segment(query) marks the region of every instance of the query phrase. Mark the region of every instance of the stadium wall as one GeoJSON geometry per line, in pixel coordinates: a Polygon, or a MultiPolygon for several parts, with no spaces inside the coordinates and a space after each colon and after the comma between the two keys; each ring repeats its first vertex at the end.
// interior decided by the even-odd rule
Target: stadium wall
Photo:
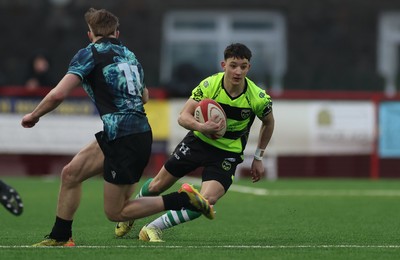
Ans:
{"type": "Polygon", "coordinates": [[[2,38],[0,52],[2,59],[0,66],[0,85],[24,84],[24,70],[33,51],[38,50],[46,50],[53,61],[52,66],[55,79],[64,76],[66,66],[75,52],[87,42],[87,27],[82,16],[89,7],[105,7],[120,16],[121,24],[121,38],[124,43],[136,52],[146,72],[147,85],[163,86],[160,76],[160,66],[163,32],[163,17],[169,12],[179,10],[249,11],[253,10],[266,11],[276,11],[283,14],[287,22],[288,66],[284,81],[285,89],[334,90],[362,90],[381,91],[384,86],[384,81],[378,72],[376,59],[379,15],[384,11],[400,11],[400,2],[391,0],[374,1],[370,0],[357,1],[339,0],[335,1],[303,0],[294,1],[260,0],[237,1],[227,0],[209,0],[197,1],[175,0],[130,1],[126,0],[114,1],[99,0],[75,1],[47,1],[43,0],[27,1],[0,0],[0,18],[3,33],[8,36],[2,38]],[[29,39],[29,44],[20,39],[23,32],[24,39],[29,39]]]}
{"type": "MultiPolygon", "coordinates": [[[[400,131],[398,112],[399,97],[386,98],[383,94],[372,92],[332,92],[288,91],[280,94],[272,94],[276,124],[275,132],[268,148],[265,162],[268,178],[301,177],[341,177],[364,178],[387,178],[400,177],[398,170],[400,165],[400,145],[396,134],[400,131]],[[385,117],[380,112],[383,104],[385,108],[385,117]]],[[[63,167],[81,147],[93,139],[93,134],[102,128],[98,115],[91,102],[82,91],[78,91],[54,112],[48,115],[33,129],[25,129],[20,126],[21,117],[33,108],[48,89],[42,89],[34,93],[11,87],[0,89],[0,175],[27,175],[58,174],[63,167]]],[[[145,173],[152,176],[156,173],[179,140],[186,134],[186,130],[176,123],[177,116],[185,101],[184,99],[167,99],[161,91],[150,89],[151,99],[146,108],[154,135],[153,155],[145,173]]],[[[240,177],[249,175],[249,171],[252,155],[255,149],[260,122],[256,120],[251,133],[248,146],[245,152],[246,159],[237,172],[240,177]]]]}

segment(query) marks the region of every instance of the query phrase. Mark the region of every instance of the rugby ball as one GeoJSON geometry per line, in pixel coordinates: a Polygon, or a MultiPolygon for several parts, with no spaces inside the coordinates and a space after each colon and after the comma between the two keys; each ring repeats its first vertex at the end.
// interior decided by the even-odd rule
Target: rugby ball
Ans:
{"type": "Polygon", "coordinates": [[[211,135],[206,135],[209,137],[213,139],[217,139],[222,137],[225,134],[226,130],[226,115],[223,109],[217,102],[212,99],[202,99],[198,104],[195,110],[194,115],[195,118],[198,122],[202,123],[206,122],[212,118],[216,115],[217,115],[216,120],[217,122],[222,119],[224,122],[224,126],[220,131],[215,134],[211,135]]]}

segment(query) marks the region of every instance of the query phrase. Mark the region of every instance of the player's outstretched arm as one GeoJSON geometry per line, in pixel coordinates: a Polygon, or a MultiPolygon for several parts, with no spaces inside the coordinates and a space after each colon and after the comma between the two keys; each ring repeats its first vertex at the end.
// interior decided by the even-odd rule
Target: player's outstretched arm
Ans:
{"type": "Polygon", "coordinates": [[[66,74],[63,78],[57,85],[57,86],[50,91],[43,99],[35,109],[30,113],[25,115],[22,120],[21,125],[26,128],[30,128],[34,126],[39,120],[42,116],[50,112],[59,106],[63,101],[71,92],[73,89],[81,84],[81,79],[77,75],[71,74],[66,74]]]}
{"type": "Polygon", "coordinates": [[[265,169],[263,164],[262,157],[264,153],[264,151],[268,144],[272,136],[275,121],[274,120],[273,114],[272,112],[265,116],[262,120],[262,125],[260,129],[257,148],[258,147],[257,151],[255,153],[254,159],[251,167],[252,181],[255,182],[259,181],[264,174],[265,169]]]}
{"type": "Polygon", "coordinates": [[[265,149],[267,146],[272,136],[274,129],[275,122],[274,117],[272,111],[269,114],[262,119],[262,123],[259,134],[258,141],[258,147],[262,149],[265,149]]]}

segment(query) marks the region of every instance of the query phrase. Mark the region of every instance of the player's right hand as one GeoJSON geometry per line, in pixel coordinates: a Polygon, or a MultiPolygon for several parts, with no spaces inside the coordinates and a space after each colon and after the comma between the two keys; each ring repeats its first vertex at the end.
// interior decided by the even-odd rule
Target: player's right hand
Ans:
{"type": "Polygon", "coordinates": [[[28,114],[27,114],[22,118],[21,125],[25,128],[31,128],[35,126],[35,125],[39,120],[39,118],[33,117],[31,113],[28,114]]]}
{"type": "Polygon", "coordinates": [[[213,117],[209,120],[206,122],[202,124],[202,129],[199,131],[202,132],[204,134],[215,134],[219,131],[225,126],[225,122],[220,118],[219,119],[218,115],[213,115],[213,117]]]}

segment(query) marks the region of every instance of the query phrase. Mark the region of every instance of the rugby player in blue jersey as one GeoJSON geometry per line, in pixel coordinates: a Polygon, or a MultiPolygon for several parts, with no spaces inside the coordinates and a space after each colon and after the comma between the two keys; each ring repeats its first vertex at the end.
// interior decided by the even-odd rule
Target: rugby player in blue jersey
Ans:
{"type": "Polygon", "coordinates": [[[148,100],[148,91],[145,86],[143,68],[134,54],[118,40],[119,34],[119,20],[115,15],[104,9],[98,10],[91,8],[85,13],[85,19],[88,26],[88,36],[91,43],[78,51],[71,61],[67,73],[56,86],[49,92],[32,112],[24,116],[21,125],[27,129],[36,125],[41,117],[58,107],[69,94],[76,88],[82,86],[97,108],[103,124],[103,130],[95,135],[96,139],[80,150],[64,168],[61,173],[61,185],[58,198],[57,213],[55,222],[51,232],[45,239],[33,246],[75,246],[72,236],[72,224],[74,215],[78,208],[81,196],[82,182],[91,177],[103,174],[104,180],[104,210],[108,219],[116,222],[145,217],[162,211],[187,207],[202,213],[209,218],[213,219],[213,212],[207,200],[202,197],[200,193],[189,184],[183,184],[178,192],[156,197],[145,197],[133,200],[130,199],[134,191],[134,184],[139,181],[151,155],[152,137],[151,129],[145,112],[144,105],[148,100]]]}

